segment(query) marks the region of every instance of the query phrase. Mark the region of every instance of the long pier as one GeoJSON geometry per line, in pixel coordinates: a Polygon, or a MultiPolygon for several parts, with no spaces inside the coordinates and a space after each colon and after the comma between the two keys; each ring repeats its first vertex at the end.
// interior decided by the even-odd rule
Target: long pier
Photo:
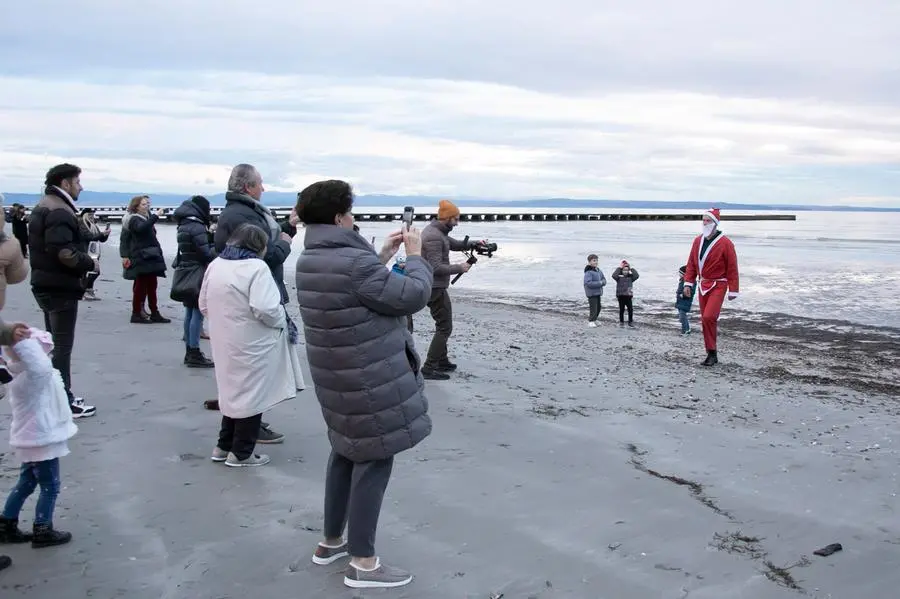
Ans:
{"type": "MultiPolygon", "coordinates": [[[[546,222],[559,221],[698,221],[702,219],[702,213],[629,213],[607,212],[559,212],[473,211],[469,212],[464,210],[460,216],[462,222],[542,221],[546,222]]],[[[370,222],[388,222],[402,220],[402,210],[394,211],[360,209],[359,211],[354,210],[354,216],[357,221],[370,222]]],[[[723,214],[721,220],[740,221],[796,221],[796,214],[749,213],[747,214],[723,214]]],[[[107,207],[85,206],[94,210],[97,220],[115,222],[120,222],[127,211],[122,207],[107,207]]],[[[292,206],[275,206],[269,208],[277,218],[286,218],[292,210],[292,206]]],[[[415,221],[429,221],[437,218],[437,212],[419,212],[415,214],[415,221]]],[[[170,221],[176,208],[163,208],[162,221],[170,221]]],[[[214,217],[221,213],[222,207],[212,207],[211,212],[214,217]]]]}

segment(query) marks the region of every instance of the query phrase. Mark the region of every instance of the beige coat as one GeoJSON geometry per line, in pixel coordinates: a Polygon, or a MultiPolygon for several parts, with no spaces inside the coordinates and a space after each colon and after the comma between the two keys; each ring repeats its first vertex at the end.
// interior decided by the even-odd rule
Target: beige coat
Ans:
{"type": "Polygon", "coordinates": [[[265,412],[281,402],[295,397],[305,386],[295,345],[289,343],[285,309],[281,302],[281,295],[268,266],[262,259],[232,260],[217,258],[207,267],[199,297],[199,308],[208,321],[221,414],[233,418],[246,418],[265,412]]]}
{"type": "Polygon", "coordinates": [[[6,238],[0,244],[0,311],[5,305],[5,298],[7,285],[19,283],[23,281],[27,278],[29,270],[21,251],[21,247],[18,241],[12,238],[6,238]]]}

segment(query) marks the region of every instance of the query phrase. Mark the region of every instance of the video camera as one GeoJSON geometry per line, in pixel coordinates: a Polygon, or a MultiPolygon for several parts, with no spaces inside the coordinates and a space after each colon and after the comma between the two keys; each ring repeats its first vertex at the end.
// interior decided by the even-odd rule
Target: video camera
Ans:
{"type": "MultiPolygon", "coordinates": [[[[495,251],[499,250],[497,243],[491,243],[484,240],[469,242],[469,236],[466,236],[463,242],[467,249],[463,252],[467,257],[467,264],[474,265],[478,260],[476,255],[486,256],[490,259],[495,251]]],[[[455,284],[464,273],[459,273],[451,280],[451,284],[455,284]]]]}

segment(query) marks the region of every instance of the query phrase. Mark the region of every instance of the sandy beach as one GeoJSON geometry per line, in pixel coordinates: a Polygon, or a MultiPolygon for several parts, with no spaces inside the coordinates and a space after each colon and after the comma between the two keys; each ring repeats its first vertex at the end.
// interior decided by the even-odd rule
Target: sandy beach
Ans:
{"type": "MultiPolygon", "coordinates": [[[[97,291],[102,301],[81,304],[73,364],[74,391],[99,408],[97,417],[81,421],[70,455],[62,460],[63,487],[55,525],[74,534],[71,545],[38,551],[25,546],[0,547],[14,559],[13,567],[0,573],[2,598],[238,599],[246,597],[496,599],[776,599],[801,596],[840,599],[882,599],[893,596],[900,582],[898,453],[900,414],[897,344],[856,330],[793,336],[789,325],[742,322],[726,309],[720,329],[720,365],[712,371],[697,366],[703,355],[701,334],[679,337],[676,317],[639,320],[637,329],[620,329],[605,311],[599,328],[588,329],[584,318],[484,303],[471,294],[457,293],[451,356],[461,367],[451,381],[427,383],[435,433],[420,446],[398,457],[382,515],[377,547],[384,560],[414,572],[412,585],[395,591],[356,592],[342,586],[342,563],[322,568],[309,562],[321,528],[324,467],[329,448],[313,389],[267,414],[266,420],[288,436],[284,444],[262,448],[273,462],[258,469],[230,469],[209,462],[220,416],[202,408],[202,400],[216,396],[213,373],[183,368],[182,307],[168,300],[169,278],[160,282],[162,311],[174,321],[168,325],[129,325],[131,285],[121,279],[116,251],[106,250],[97,291]],[[820,558],[812,551],[839,541],[844,551],[820,558]]],[[[43,323],[27,285],[10,286],[4,319],[43,323]]],[[[18,463],[7,447],[9,403],[0,400],[0,490],[5,495],[17,475],[18,463]]],[[[433,325],[425,311],[415,316],[417,346],[424,355],[433,325]]],[[[29,527],[34,502],[28,502],[23,517],[29,527]]]]}

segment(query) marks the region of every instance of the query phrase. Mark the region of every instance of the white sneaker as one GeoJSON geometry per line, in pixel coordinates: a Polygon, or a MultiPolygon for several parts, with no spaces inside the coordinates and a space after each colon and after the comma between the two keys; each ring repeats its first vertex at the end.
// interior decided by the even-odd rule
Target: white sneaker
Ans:
{"type": "Polygon", "coordinates": [[[75,397],[71,403],[71,410],[73,419],[85,418],[94,416],[96,413],[96,409],[94,406],[86,405],[83,398],[79,397],[75,397]]]}
{"type": "Polygon", "coordinates": [[[231,467],[253,467],[262,466],[270,462],[269,456],[264,454],[253,454],[244,460],[239,460],[234,454],[229,452],[224,465],[231,467]]]}
{"type": "Polygon", "coordinates": [[[593,328],[597,327],[597,323],[594,321],[590,321],[588,324],[589,327],[593,328]]]}

